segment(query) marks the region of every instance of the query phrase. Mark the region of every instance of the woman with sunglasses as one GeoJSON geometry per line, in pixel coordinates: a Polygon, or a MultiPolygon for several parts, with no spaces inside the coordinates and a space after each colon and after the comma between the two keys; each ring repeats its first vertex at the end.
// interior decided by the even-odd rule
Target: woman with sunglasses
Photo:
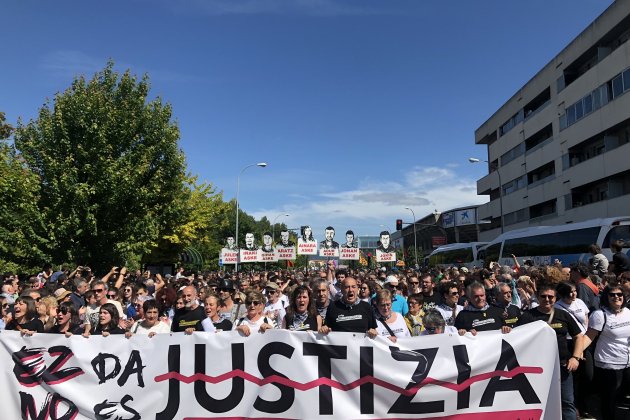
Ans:
{"type": "Polygon", "coordinates": [[[11,306],[8,302],[6,297],[4,296],[0,296],[1,313],[0,318],[0,331],[4,330],[8,322],[10,321],[11,317],[11,306]]]}
{"type": "Polygon", "coordinates": [[[262,315],[265,304],[265,296],[260,292],[250,292],[246,295],[245,304],[247,311],[246,315],[238,320],[233,326],[233,330],[239,331],[242,335],[247,336],[253,333],[266,331],[266,330],[275,328],[274,321],[262,315]]]}
{"type": "Polygon", "coordinates": [[[617,282],[606,286],[600,298],[600,309],[594,311],[589,318],[589,327],[586,334],[585,347],[597,338],[594,351],[595,374],[599,379],[602,416],[605,420],[615,418],[616,404],[630,388],[630,309],[624,306],[625,300],[622,288],[617,282]]]}
{"type": "Polygon", "coordinates": [[[84,328],[81,324],[78,312],[72,302],[62,302],[59,306],[56,316],[56,325],[53,326],[49,332],[53,334],[64,334],[68,337],[75,334],[81,334],[84,332],[84,328]]]}
{"type": "Polygon", "coordinates": [[[323,321],[315,306],[315,302],[311,295],[311,290],[307,287],[302,285],[294,288],[291,294],[289,305],[287,308],[287,312],[282,321],[282,328],[294,331],[318,331],[321,326],[323,321]]]}
{"type": "Polygon", "coordinates": [[[99,316],[99,321],[93,330],[90,334],[95,335],[99,334],[105,337],[109,336],[111,334],[125,334],[125,331],[119,327],[119,312],[115,305],[110,303],[105,303],[100,307],[99,316]]]}
{"type": "Polygon", "coordinates": [[[376,330],[380,336],[388,337],[394,344],[398,338],[407,337],[412,337],[409,330],[402,315],[392,310],[392,292],[386,289],[377,292],[374,302],[376,310],[377,326],[376,330]]]}
{"type": "MultiPolygon", "coordinates": [[[[129,309],[134,307],[133,306],[136,296],[136,288],[134,283],[128,282],[122,288],[121,298],[120,301],[122,305],[123,309],[123,313],[128,317],[132,317],[133,313],[129,316],[129,309]]],[[[134,312],[132,308],[131,312],[134,312]]]]}
{"type": "Polygon", "coordinates": [[[31,335],[36,332],[44,332],[44,327],[42,321],[38,318],[37,303],[34,299],[28,296],[21,296],[16,299],[14,306],[14,316],[7,324],[5,328],[7,330],[16,330],[20,331],[25,335],[31,335]]]}

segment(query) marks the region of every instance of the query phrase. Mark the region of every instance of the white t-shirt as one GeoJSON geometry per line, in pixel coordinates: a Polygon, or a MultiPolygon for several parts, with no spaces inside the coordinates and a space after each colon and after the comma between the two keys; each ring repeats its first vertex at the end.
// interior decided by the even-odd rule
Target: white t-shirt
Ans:
{"type": "Polygon", "coordinates": [[[595,365],[600,368],[619,370],[630,367],[630,309],[624,308],[619,314],[614,314],[606,309],[602,309],[594,311],[589,318],[589,328],[593,329],[600,332],[594,355],[595,365]],[[604,326],[604,315],[605,310],[606,322],[604,326]]]}
{"type": "Polygon", "coordinates": [[[142,321],[138,321],[132,326],[131,330],[134,334],[147,335],[152,332],[159,334],[170,333],[170,327],[165,323],[161,321],[158,322],[153,326],[149,328],[142,326],[142,321]]]}
{"type": "Polygon", "coordinates": [[[243,325],[247,325],[250,330],[250,335],[258,332],[262,324],[267,323],[271,325],[275,328],[275,322],[267,317],[261,316],[257,321],[251,322],[247,317],[243,317],[233,324],[232,330],[236,330],[238,326],[243,325]]]}
{"type": "Polygon", "coordinates": [[[585,303],[580,299],[578,298],[569,305],[562,301],[557,301],[553,307],[564,310],[568,312],[575,318],[583,333],[585,333],[589,310],[585,303]]]}
{"type": "Polygon", "coordinates": [[[459,305],[456,305],[455,312],[453,315],[453,308],[452,308],[445,304],[441,304],[435,307],[441,314],[444,319],[447,326],[451,326],[454,325],[455,318],[460,311],[463,310],[463,306],[459,305]]]}
{"type": "Polygon", "coordinates": [[[286,314],[285,308],[281,299],[280,299],[275,303],[267,302],[263,311],[263,314],[269,318],[274,320],[279,327],[281,322],[284,318],[286,314]]]}
{"type": "MultiPolygon", "coordinates": [[[[398,313],[393,312],[391,316],[395,318],[393,322],[387,324],[397,338],[412,337],[402,315],[398,313]]],[[[391,336],[390,332],[385,327],[381,321],[382,320],[377,320],[377,331],[380,336],[387,337],[391,336]]]]}

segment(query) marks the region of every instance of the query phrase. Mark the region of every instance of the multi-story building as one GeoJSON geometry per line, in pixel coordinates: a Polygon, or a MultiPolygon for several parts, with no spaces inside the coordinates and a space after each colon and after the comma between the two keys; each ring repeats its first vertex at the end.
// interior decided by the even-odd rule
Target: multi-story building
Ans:
{"type": "Polygon", "coordinates": [[[570,223],[601,217],[609,217],[630,214],[630,92],[630,5],[630,1],[616,1],[475,131],[475,143],[487,145],[488,174],[476,182],[478,195],[489,195],[490,202],[478,207],[478,217],[492,222],[483,226],[479,240],[490,240],[504,231],[531,226],[570,223]]]}

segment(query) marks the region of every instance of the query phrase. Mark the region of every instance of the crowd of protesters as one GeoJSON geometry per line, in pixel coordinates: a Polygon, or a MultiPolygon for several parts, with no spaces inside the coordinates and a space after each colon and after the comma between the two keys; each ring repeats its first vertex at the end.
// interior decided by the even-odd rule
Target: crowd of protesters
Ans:
{"type": "Polygon", "coordinates": [[[383,336],[395,342],[398,338],[444,333],[462,335],[494,330],[509,334],[511,330],[529,322],[543,320],[556,332],[561,371],[562,412],[565,419],[588,418],[587,395],[599,392],[602,419],[614,419],[616,406],[626,399],[630,389],[630,270],[630,262],[619,256],[610,263],[595,246],[590,250],[594,257],[588,264],[578,263],[567,267],[556,261],[554,265],[536,266],[528,262],[520,266],[515,257],[511,267],[491,263],[485,268],[448,267],[416,270],[336,268],[333,260],[324,269],[307,272],[296,270],[226,273],[222,271],[190,274],[179,268],[174,276],[115,268],[98,277],[87,267],[55,271],[46,266],[41,273],[24,278],[8,273],[2,275],[2,315],[0,329],[19,330],[22,334],[47,333],[83,336],[121,334],[131,339],[138,334],[151,336],[179,331],[188,334],[234,330],[245,336],[276,329],[328,333],[332,331],[363,333],[371,337],[383,336]]]}

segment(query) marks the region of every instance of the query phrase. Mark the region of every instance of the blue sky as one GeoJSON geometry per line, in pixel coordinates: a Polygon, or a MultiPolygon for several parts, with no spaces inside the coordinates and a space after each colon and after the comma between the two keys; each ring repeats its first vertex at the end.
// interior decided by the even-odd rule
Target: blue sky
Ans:
{"type": "Polygon", "coordinates": [[[486,148],[474,144],[474,131],[612,2],[589,0],[530,0],[526,2],[499,0],[380,0],[219,0],[159,1],[139,0],[96,2],[74,1],[40,2],[11,0],[1,4],[0,25],[4,62],[0,67],[0,108],[11,122],[33,118],[45,100],[68,87],[76,74],[91,76],[113,58],[119,72],[128,68],[137,74],[149,73],[153,93],[173,105],[189,170],[214,185],[229,199],[235,196],[237,176],[245,165],[263,161],[270,163],[267,168],[250,168],[241,175],[240,202],[243,209],[258,218],[264,216],[286,222],[290,227],[312,224],[317,239],[328,224],[343,232],[350,227],[359,235],[376,234],[384,228],[393,230],[396,217],[411,221],[410,206],[419,219],[432,212],[488,201],[476,195],[476,180],[484,175],[487,166],[467,163],[467,157],[486,158],[486,148]]]}

